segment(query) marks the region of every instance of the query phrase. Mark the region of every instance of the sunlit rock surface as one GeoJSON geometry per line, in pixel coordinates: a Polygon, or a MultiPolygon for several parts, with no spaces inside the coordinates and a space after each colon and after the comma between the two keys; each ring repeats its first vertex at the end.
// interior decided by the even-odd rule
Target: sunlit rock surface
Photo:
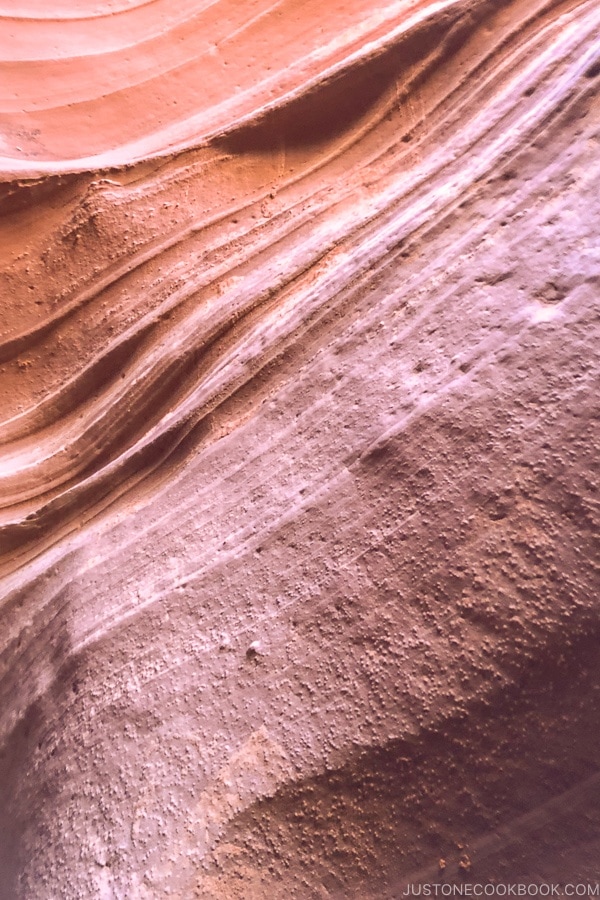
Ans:
{"type": "Polygon", "coordinates": [[[1,900],[288,898],[398,898],[409,882],[591,882],[600,881],[600,608],[598,598],[598,367],[600,268],[600,10],[597,1],[336,2],[76,0],[0,2],[0,285],[0,565],[3,597],[0,637],[1,900]]]}

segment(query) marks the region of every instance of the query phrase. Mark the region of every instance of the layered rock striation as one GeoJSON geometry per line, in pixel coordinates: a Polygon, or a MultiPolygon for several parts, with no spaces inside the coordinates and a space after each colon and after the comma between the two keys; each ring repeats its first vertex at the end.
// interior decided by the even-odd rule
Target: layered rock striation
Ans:
{"type": "Polygon", "coordinates": [[[17,14],[4,2],[0,43],[0,285],[0,562],[3,628],[0,633],[0,898],[19,898],[393,898],[422,881],[589,882],[600,880],[598,509],[598,365],[600,257],[600,11],[596,0],[490,0],[366,3],[214,2],[23,1],[17,14]]]}

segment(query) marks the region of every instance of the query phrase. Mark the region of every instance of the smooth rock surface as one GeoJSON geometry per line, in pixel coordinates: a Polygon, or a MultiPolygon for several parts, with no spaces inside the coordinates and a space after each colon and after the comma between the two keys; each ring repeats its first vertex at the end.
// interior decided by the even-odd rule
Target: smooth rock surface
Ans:
{"type": "Polygon", "coordinates": [[[0,562],[3,629],[0,633],[0,900],[288,898],[398,898],[409,882],[600,882],[598,507],[600,280],[600,8],[596,0],[463,0],[323,3],[137,0],[22,0],[18,16],[6,1],[0,5],[0,285],[0,562]]]}

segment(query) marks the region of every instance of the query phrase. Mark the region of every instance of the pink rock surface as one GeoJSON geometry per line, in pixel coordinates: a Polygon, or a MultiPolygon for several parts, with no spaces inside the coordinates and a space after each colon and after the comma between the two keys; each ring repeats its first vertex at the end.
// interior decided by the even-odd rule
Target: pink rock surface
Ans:
{"type": "Polygon", "coordinates": [[[410,882],[600,882],[598,511],[598,367],[600,255],[600,10],[596,0],[364,3],[102,2],[26,0],[0,6],[0,229],[2,304],[0,311],[0,562],[3,629],[0,634],[0,899],[105,898],[398,898],[410,882]]]}

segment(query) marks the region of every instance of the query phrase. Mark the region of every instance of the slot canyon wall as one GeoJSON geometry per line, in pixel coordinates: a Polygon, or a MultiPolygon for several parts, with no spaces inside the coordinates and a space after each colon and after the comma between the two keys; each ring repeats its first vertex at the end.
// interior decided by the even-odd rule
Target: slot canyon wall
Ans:
{"type": "Polygon", "coordinates": [[[241,900],[393,900],[410,884],[429,882],[600,882],[600,625],[598,533],[600,274],[600,7],[597,0],[277,0],[18,0],[0,0],[0,579],[0,900],[75,900],[81,898],[241,900]]]}

